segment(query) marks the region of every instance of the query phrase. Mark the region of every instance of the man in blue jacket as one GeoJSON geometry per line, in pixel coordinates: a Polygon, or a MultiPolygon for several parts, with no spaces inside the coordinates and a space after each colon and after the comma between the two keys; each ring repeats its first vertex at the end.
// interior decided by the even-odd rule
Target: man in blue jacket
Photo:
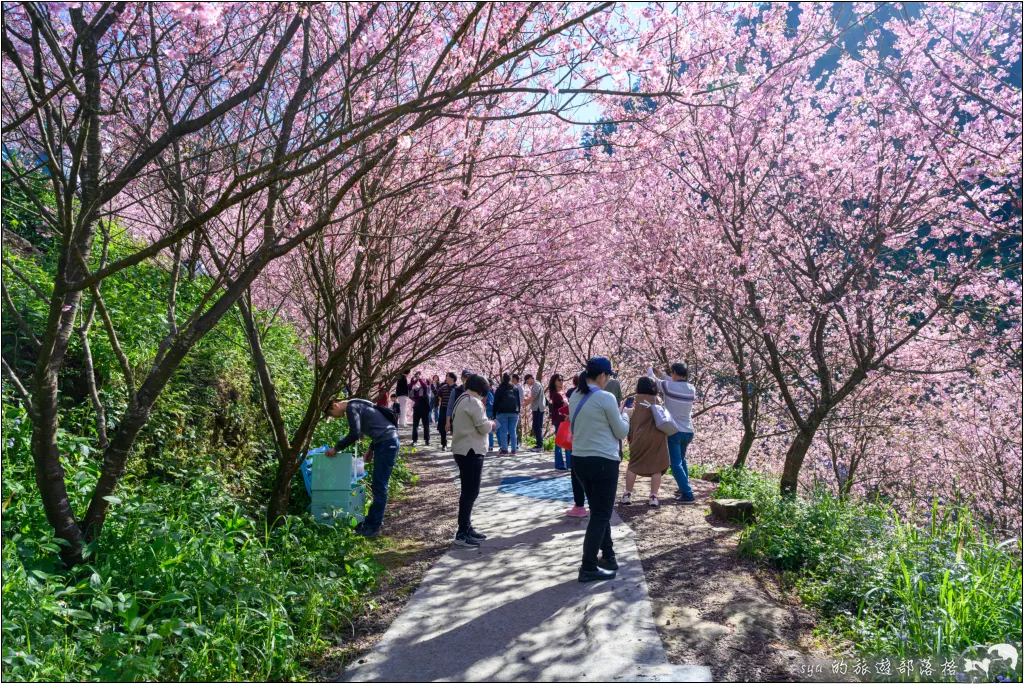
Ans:
{"type": "Polygon", "coordinates": [[[346,416],[349,432],[334,447],[324,452],[329,456],[335,456],[337,452],[346,450],[364,436],[371,439],[371,452],[366,462],[374,462],[372,486],[372,502],[364,521],[356,526],[356,532],[369,538],[380,535],[387,498],[389,480],[399,451],[399,441],[397,429],[377,406],[366,400],[357,398],[349,400],[332,400],[324,410],[325,415],[336,418],[346,416]]]}

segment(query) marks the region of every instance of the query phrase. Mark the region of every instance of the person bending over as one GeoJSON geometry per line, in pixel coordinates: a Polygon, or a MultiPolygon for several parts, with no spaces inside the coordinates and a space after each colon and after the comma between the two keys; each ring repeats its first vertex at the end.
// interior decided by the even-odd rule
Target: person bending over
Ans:
{"type": "Polygon", "coordinates": [[[399,451],[399,441],[397,429],[373,403],[363,399],[354,398],[349,400],[332,400],[324,410],[325,415],[335,418],[346,416],[349,432],[330,449],[325,454],[333,457],[340,451],[346,450],[364,436],[371,440],[371,451],[366,462],[374,462],[373,477],[371,486],[372,502],[364,521],[356,526],[356,532],[362,536],[373,537],[380,534],[387,498],[389,480],[399,451]]]}

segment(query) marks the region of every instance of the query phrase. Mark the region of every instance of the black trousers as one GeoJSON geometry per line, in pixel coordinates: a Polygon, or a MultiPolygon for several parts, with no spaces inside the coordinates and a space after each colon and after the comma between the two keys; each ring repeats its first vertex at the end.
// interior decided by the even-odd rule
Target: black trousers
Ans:
{"type": "Polygon", "coordinates": [[[439,433],[442,449],[447,449],[447,440],[446,417],[447,405],[441,405],[439,408],[439,415],[436,426],[439,433]]]}
{"type": "Polygon", "coordinates": [[[590,516],[584,539],[581,569],[586,570],[593,570],[597,568],[598,550],[607,558],[614,558],[610,525],[610,520],[614,507],[618,482],[619,462],[601,457],[579,457],[573,456],[573,467],[582,484],[590,505],[590,516]]]}
{"type": "Polygon", "coordinates": [[[459,469],[461,488],[458,515],[458,533],[463,533],[471,530],[471,515],[473,506],[479,494],[483,463],[483,455],[477,455],[472,449],[468,455],[453,455],[459,469]]]}
{"type": "Polygon", "coordinates": [[[537,447],[543,449],[544,445],[543,435],[544,427],[544,418],[545,414],[544,410],[532,410],[532,427],[537,447]]]}
{"type": "Polygon", "coordinates": [[[430,433],[429,426],[430,408],[428,402],[424,401],[416,404],[413,411],[412,441],[416,442],[418,438],[418,426],[422,421],[424,437],[424,443],[429,445],[430,433]]]}
{"type": "Polygon", "coordinates": [[[585,493],[583,485],[576,471],[576,467],[575,458],[570,457],[571,462],[570,469],[570,474],[574,503],[574,505],[579,508],[583,508],[585,505],[585,493]]]}

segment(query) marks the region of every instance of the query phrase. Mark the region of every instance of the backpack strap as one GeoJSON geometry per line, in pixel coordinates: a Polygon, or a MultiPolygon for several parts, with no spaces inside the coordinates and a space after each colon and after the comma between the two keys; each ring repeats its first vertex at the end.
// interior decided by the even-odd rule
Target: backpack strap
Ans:
{"type": "Polygon", "coordinates": [[[573,414],[570,426],[570,430],[574,432],[574,428],[575,420],[586,401],[597,391],[593,390],[584,395],[573,414]]]}
{"type": "Polygon", "coordinates": [[[469,398],[468,391],[464,390],[459,396],[455,402],[451,407],[451,415],[454,420],[455,413],[459,404],[464,398],[469,398]]]}

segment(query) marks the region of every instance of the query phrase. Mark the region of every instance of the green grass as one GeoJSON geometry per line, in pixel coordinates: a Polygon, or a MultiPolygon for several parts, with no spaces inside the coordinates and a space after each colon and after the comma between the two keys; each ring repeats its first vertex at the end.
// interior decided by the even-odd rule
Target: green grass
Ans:
{"type": "Polygon", "coordinates": [[[783,571],[784,578],[805,602],[819,611],[826,629],[852,641],[859,653],[901,658],[953,657],[981,644],[1020,643],[1022,631],[1021,595],[1022,591],[1021,540],[995,538],[966,507],[938,507],[902,516],[889,506],[857,498],[843,499],[822,488],[792,500],[778,496],[778,480],[746,470],[739,472],[725,469],[715,497],[754,499],[757,520],[743,530],[740,552],[783,571]]]}
{"type": "MultiPolygon", "coordinates": [[[[183,472],[176,481],[127,477],[119,490],[99,543],[91,547],[87,565],[68,573],[57,557],[59,547],[43,514],[25,447],[28,432],[16,409],[5,404],[5,442],[3,452],[3,498],[5,502],[2,545],[3,675],[6,680],[272,680],[308,678],[308,664],[350,629],[352,616],[370,608],[363,597],[376,585],[380,570],[372,558],[379,544],[354,535],[349,528],[319,525],[308,515],[290,516],[275,530],[239,506],[227,490],[222,475],[211,468],[183,472]]],[[[66,462],[73,504],[80,510],[98,475],[98,461],[80,453],[66,462]]],[[[394,493],[412,477],[401,457],[391,480],[394,493]]]]}

